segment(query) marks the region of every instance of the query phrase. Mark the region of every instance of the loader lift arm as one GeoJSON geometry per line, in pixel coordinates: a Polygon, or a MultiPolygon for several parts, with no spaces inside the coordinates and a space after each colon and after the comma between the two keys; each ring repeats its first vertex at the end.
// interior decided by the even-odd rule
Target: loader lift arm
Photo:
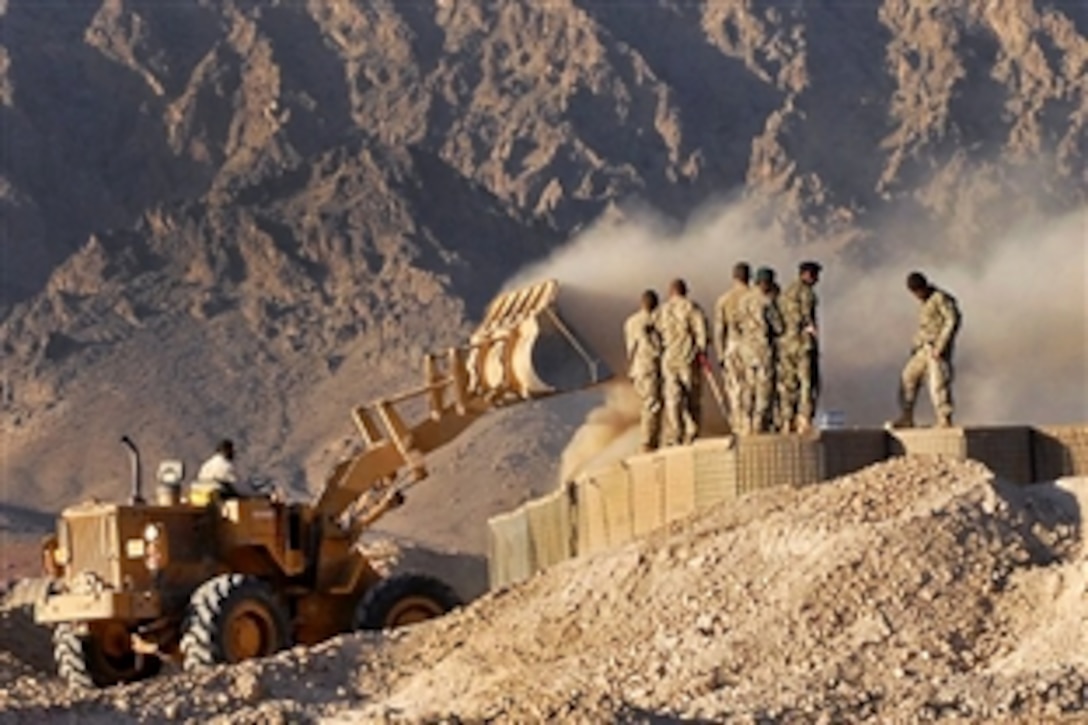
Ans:
{"type": "Polygon", "coordinates": [[[390,398],[384,398],[353,409],[353,419],[364,443],[364,451],[334,467],[318,499],[315,513],[335,522],[365,494],[371,498],[365,510],[353,516],[352,529],[358,533],[401,502],[401,489],[428,476],[424,456],[452,441],[480,417],[493,410],[529,400],[590,388],[607,381],[612,376],[605,363],[586,347],[559,313],[559,283],[550,280],[498,295],[466,346],[449,349],[444,355],[427,354],[424,358],[424,384],[390,398]]]}

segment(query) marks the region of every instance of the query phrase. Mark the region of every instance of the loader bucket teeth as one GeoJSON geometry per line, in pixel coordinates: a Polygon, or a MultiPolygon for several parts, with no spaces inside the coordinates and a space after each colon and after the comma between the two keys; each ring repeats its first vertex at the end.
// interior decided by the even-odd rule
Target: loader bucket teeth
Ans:
{"type": "Polygon", "coordinates": [[[483,392],[515,394],[520,399],[534,398],[584,388],[604,381],[612,376],[605,362],[586,345],[563,316],[560,308],[559,283],[555,280],[549,280],[503,293],[492,301],[483,320],[471,339],[474,358],[470,367],[475,373],[475,382],[483,392]]]}

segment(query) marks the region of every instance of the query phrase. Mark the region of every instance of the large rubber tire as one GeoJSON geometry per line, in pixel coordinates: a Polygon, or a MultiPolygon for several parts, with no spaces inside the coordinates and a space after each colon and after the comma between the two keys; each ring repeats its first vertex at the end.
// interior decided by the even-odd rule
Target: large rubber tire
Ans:
{"type": "Polygon", "coordinates": [[[435,578],[423,574],[406,573],[392,576],[382,580],[365,593],[355,611],[355,629],[374,630],[388,629],[411,624],[440,616],[462,605],[460,598],[447,584],[435,578]]]}
{"type": "Polygon", "coordinates": [[[184,624],[180,645],[183,670],[197,670],[218,664],[233,663],[252,658],[268,656],[291,645],[291,633],[288,614],[283,604],[269,585],[257,578],[238,574],[229,574],[216,577],[204,583],[192,595],[184,624]]]}
{"type": "Polygon", "coordinates": [[[54,660],[60,677],[73,687],[87,689],[107,687],[123,683],[130,683],[157,675],[163,664],[159,658],[151,655],[141,657],[130,651],[119,657],[107,655],[100,643],[91,634],[79,634],[71,624],[59,624],[53,632],[54,660]]]}

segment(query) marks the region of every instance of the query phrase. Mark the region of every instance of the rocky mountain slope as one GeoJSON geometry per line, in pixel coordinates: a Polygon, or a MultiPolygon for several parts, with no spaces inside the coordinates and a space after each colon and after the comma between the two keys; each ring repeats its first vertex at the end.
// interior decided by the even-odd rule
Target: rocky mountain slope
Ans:
{"type": "MultiPolygon", "coordinates": [[[[194,465],[218,436],[240,441],[245,466],[276,476],[297,490],[318,485],[329,463],[349,446],[348,406],[409,382],[421,351],[458,341],[504,278],[553,249],[608,209],[641,199],[678,218],[738,189],[759,207],[765,223],[793,244],[828,239],[861,264],[895,254],[918,239],[936,240],[937,255],[971,257],[1014,220],[1078,208],[1088,200],[1088,6],[1076,0],[884,0],[878,3],[766,0],[652,1],[635,8],[603,0],[376,2],[80,0],[62,4],[9,0],[0,3],[0,310],[3,500],[52,510],[77,497],[123,491],[124,461],[115,441],[122,431],[136,435],[151,458],[177,453],[194,465]]],[[[479,515],[525,497],[516,481],[549,481],[570,417],[559,407],[511,413],[446,456],[455,462],[471,447],[509,452],[507,495],[464,503],[479,515]]]]}

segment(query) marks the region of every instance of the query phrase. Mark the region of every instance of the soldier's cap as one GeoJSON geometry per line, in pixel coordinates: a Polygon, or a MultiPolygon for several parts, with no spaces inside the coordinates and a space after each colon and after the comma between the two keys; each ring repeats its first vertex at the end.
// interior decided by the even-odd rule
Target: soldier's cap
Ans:
{"type": "Polygon", "coordinates": [[[816,261],[809,260],[799,263],[799,272],[802,273],[807,272],[816,274],[820,273],[822,269],[822,265],[816,261]]]}
{"type": "Polygon", "coordinates": [[[768,267],[759,267],[755,276],[755,280],[757,284],[766,282],[773,283],[775,280],[775,274],[774,270],[768,267]]]}

